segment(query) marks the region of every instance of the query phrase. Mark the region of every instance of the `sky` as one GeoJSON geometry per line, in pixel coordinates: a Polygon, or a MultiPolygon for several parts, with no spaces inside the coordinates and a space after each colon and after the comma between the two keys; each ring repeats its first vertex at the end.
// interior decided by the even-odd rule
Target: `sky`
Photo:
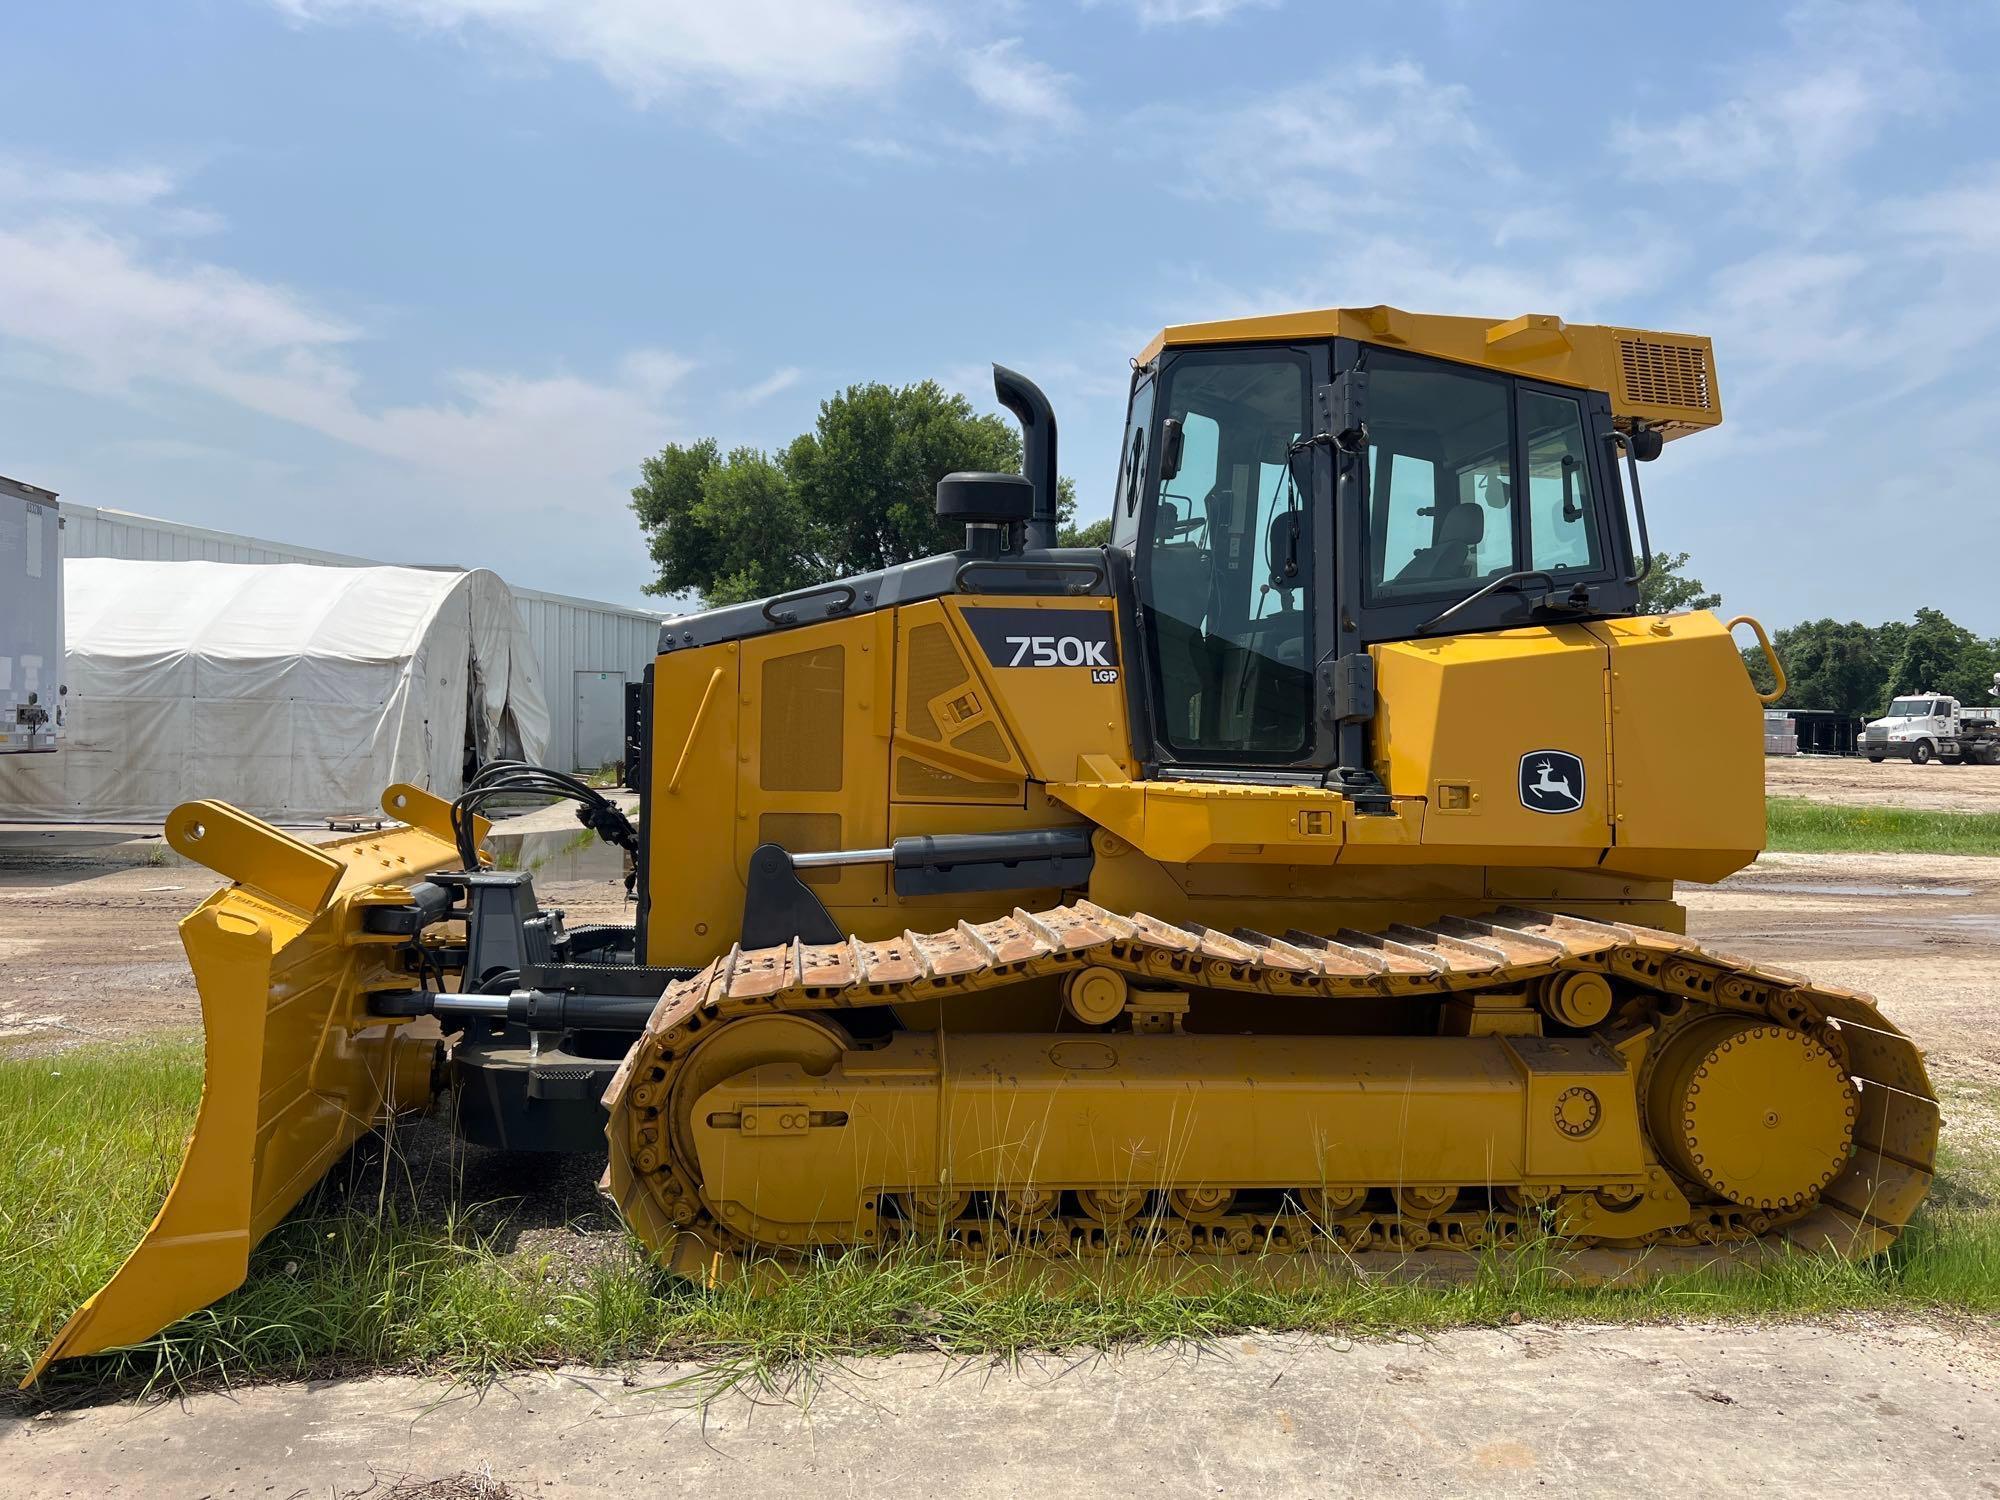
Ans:
{"type": "Polygon", "coordinates": [[[1379,304],[1500,319],[1530,312],[1713,336],[1726,420],[1644,470],[1651,533],[1738,610],[1777,626],[1821,615],[1879,621],[1931,604],[1987,635],[2000,618],[2000,3],[1678,4],[1670,14],[1619,5],[1454,0],[466,0],[73,0],[0,12],[0,471],[83,502],[389,560],[491,566],[519,585],[637,604],[651,571],[626,499],[645,454],[702,436],[770,449],[810,426],[821,400],[853,381],[937,379],[992,411],[991,361],[1025,371],[1051,394],[1083,520],[1108,509],[1131,357],[1161,324],[1306,307],[1379,304]]]}

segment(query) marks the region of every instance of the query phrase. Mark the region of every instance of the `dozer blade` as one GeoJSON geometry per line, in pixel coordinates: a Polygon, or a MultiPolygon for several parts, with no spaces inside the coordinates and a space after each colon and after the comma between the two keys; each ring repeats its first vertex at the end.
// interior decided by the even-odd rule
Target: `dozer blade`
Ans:
{"type": "Polygon", "coordinates": [[[431,1096],[437,1035],[366,1013],[369,991],[408,987],[395,963],[397,938],[363,931],[365,909],[407,900],[401,882],[460,863],[451,837],[448,805],[421,789],[399,784],[384,795],[384,811],[408,825],[310,846],[219,802],[195,802],[175,808],[164,830],[172,849],[234,881],[181,921],[180,931],[200,995],[205,1039],[205,1079],[198,1115],[173,1186],[146,1234],[112,1278],[76,1311],[39,1357],[23,1384],[33,1383],[53,1360],[131,1346],[241,1285],[251,1251],[359,1137],[397,1112],[424,1108],[431,1096]]]}

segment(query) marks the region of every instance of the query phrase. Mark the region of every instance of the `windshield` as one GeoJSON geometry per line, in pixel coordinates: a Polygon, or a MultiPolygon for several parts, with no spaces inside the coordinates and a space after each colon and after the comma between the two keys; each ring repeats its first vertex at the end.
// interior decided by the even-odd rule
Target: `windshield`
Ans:
{"type": "Polygon", "coordinates": [[[1891,718],[1927,717],[1933,714],[1933,699],[1916,699],[1914,700],[1897,700],[1892,703],[1886,716],[1891,718]]]}
{"type": "Polygon", "coordinates": [[[1273,349],[1255,354],[1210,350],[1176,357],[1161,376],[1163,417],[1180,423],[1180,464],[1162,480],[1146,545],[1147,603],[1152,615],[1161,739],[1184,758],[1210,754],[1271,760],[1296,758],[1310,745],[1310,647],[1311,555],[1309,511],[1291,475],[1288,452],[1304,428],[1309,369],[1304,357],[1273,349]]]}

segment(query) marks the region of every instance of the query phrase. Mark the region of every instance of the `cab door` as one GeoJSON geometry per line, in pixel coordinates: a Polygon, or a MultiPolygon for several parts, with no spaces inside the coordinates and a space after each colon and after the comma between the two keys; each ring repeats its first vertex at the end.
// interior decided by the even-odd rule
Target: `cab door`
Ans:
{"type": "Polygon", "coordinates": [[[1324,460],[1295,450],[1312,428],[1311,393],[1327,367],[1324,345],[1269,344],[1171,349],[1160,357],[1151,454],[1135,436],[1127,462],[1129,475],[1145,464],[1146,486],[1135,529],[1113,534],[1133,537],[1137,620],[1134,644],[1147,713],[1141,759],[1156,765],[1278,775],[1325,770],[1333,763],[1333,735],[1317,707],[1315,670],[1332,631],[1325,506],[1315,503],[1324,460]]]}

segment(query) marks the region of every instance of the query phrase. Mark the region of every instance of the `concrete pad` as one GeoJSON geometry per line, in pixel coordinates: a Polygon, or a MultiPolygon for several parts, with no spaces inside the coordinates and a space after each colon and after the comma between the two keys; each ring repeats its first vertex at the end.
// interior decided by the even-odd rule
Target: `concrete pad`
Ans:
{"type": "Polygon", "coordinates": [[[729,1394],[699,1402],[700,1366],[649,1366],[624,1375],[570,1369],[518,1377],[478,1393],[408,1377],[260,1387],[146,1407],[127,1405],[8,1419],[0,1429],[0,1491],[41,1496],[343,1496],[469,1474],[502,1482],[519,1497],[693,1497],[849,1493],[903,1497],[1012,1495],[1467,1494],[2000,1494],[2000,1353],[1990,1331],[1847,1322],[1837,1327],[1503,1328],[1368,1345],[1282,1335],[1233,1336],[1208,1347],[1033,1357],[1015,1367],[921,1354],[828,1367],[781,1393],[729,1394]]]}

